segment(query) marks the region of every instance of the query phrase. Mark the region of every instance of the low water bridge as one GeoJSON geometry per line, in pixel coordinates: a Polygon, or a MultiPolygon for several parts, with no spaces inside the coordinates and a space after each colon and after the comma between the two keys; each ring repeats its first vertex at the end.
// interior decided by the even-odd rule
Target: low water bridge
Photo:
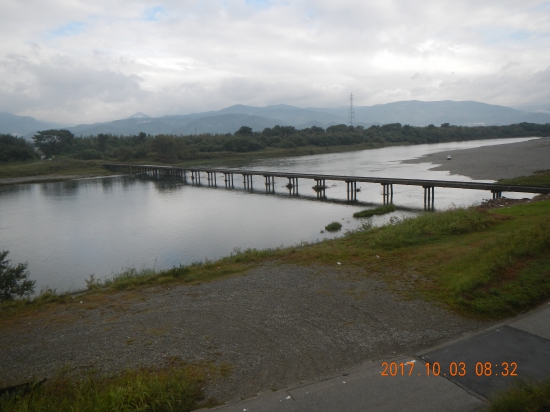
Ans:
{"type": "Polygon", "coordinates": [[[223,182],[226,188],[234,188],[234,175],[242,175],[244,188],[250,191],[253,187],[253,176],[263,177],[267,193],[275,193],[275,178],[284,178],[288,179],[287,187],[291,193],[297,194],[299,178],[313,180],[317,183],[313,187],[319,198],[325,198],[326,181],[344,181],[347,185],[347,201],[357,201],[357,182],[381,184],[383,188],[383,204],[393,203],[393,185],[421,186],[424,190],[424,208],[432,209],[434,205],[435,187],[468,189],[490,191],[494,199],[502,197],[502,192],[512,192],[546,194],[550,193],[550,187],[543,187],[516,185],[506,185],[495,183],[486,183],[434,180],[349,176],[302,173],[228,169],[192,167],[188,168],[167,166],[147,165],[115,164],[110,163],[103,166],[109,170],[124,173],[141,174],[158,178],[176,178],[187,182],[188,175],[193,185],[201,185],[201,176],[206,179],[208,186],[217,186],[217,176],[224,176],[223,182]]]}

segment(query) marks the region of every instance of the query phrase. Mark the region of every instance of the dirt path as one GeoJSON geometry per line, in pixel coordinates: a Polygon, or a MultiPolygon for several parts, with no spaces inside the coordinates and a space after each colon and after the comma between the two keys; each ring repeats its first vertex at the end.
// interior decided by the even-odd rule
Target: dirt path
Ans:
{"type": "Polygon", "coordinates": [[[30,378],[51,376],[57,368],[67,365],[79,372],[95,368],[102,372],[111,372],[137,366],[162,364],[175,357],[188,362],[210,360],[230,363],[234,367],[231,376],[208,387],[207,395],[223,401],[240,397],[249,397],[260,391],[284,387],[302,381],[310,381],[364,361],[404,353],[411,353],[488,325],[483,322],[464,319],[430,303],[418,300],[406,300],[388,289],[378,276],[366,276],[359,268],[333,267],[304,267],[270,262],[252,270],[248,274],[194,286],[184,285],[102,296],[103,301],[90,301],[83,296],[38,316],[0,325],[0,387],[20,382],[30,378]]]}

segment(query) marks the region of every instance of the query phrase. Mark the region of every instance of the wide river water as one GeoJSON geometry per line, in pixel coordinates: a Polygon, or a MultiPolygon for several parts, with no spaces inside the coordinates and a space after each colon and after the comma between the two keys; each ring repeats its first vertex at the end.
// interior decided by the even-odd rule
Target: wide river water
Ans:
{"type": "MultiPolygon", "coordinates": [[[[382,185],[362,183],[357,204],[346,204],[346,182],[327,182],[326,201],[319,201],[313,188],[315,181],[299,180],[299,196],[289,195],[286,178],[276,180],[276,194],[266,194],[263,179],[255,178],[253,193],[244,191],[238,173],[235,177],[235,189],[225,189],[222,177],[218,177],[218,188],[192,186],[178,182],[154,181],[134,176],[82,179],[61,182],[17,185],[0,187],[0,250],[10,250],[8,257],[14,263],[28,261],[31,278],[37,281],[36,289],[52,288],[61,291],[82,289],[91,274],[102,279],[127,268],[167,268],[230,255],[235,250],[275,248],[334,237],[359,227],[364,220],[352,218],[354,212],[382,204],[382,185]],[[324,226],[334,221],[342,222],[343,230],[335,234],[324,232],[324,226]]],[[[260,160],[241,167],[247,169],[349,175],[472,181],[469,177],[428,170],[433,163],[405,164],[401,161],[444,151],[516,142],[527,140],[518,138],[393,147],[355,152],[260,160]]],[[[394,186],[394,204],[401,209],[392,214],[373,218],[374,225],[384,224],[392,216],[411,216],[423,209],[423,188],[414,186],[394,186]]],[[[491,197],[489,192],[469,190],[435,188],[435,206],[439,210],[462,205],[470,205],[491,197]]],[[[446,153],[441,153],[441,163],[445,162],[446,153]]]]}

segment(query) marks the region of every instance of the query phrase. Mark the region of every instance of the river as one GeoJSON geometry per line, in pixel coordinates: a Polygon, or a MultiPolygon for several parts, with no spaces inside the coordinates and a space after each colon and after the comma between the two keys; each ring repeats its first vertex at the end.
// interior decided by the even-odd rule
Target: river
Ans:
{"type": "MultiPolygon", "coordinates": [[[[254,194],[244,191],[235,174],[235,190],[225,190],[222,179],[218,179],[218,188],[198,187],[176,182],[154,181],[132,176],[82,179],[51,183],[28,184],[0,187],[0,250],[10,250],[8,257],[14,263],[27,261],[38,291],[47,288],[63,291],[83,289],[91,273],[101,279],[128,268],[166,268],[227,256],[236,250],[272,248],[316,241],[341,235],[360,226],[361,220],[351,217],[356,211],[382,204],[382,185],[360,183],[359,204],[346,204],[346,183],[327,181],[327,201],[317,201],[312,181],[300,180],[299,196],[290,196],[285,186],[286,179],[276,180],[276,194],[266,194],[261,179],[254,180],[254,194]],[[327,233],[323,227],[333,221],[342,222],[343,228],[339,233],[327,233]]],[[[392,147],[355,152],[259,160],[241,167],[247,169],[350,175],[472,181],[469,177],[428,170],[433,163],[405,164],[400,162],[431,153],[522,141],[527,139],[517,138],[392,147]]],[[[391,216],[407,217],[417,214],[424,205],[422,187],[394,186],[394,202],[400,209],[390,215],[372,218],[375,225],[385,224],[391,216]]],[[[456,205],[471,205],[489,197],[491,193],[471,190],[435,188],[435,207],[440,210],[456,205]]]]}

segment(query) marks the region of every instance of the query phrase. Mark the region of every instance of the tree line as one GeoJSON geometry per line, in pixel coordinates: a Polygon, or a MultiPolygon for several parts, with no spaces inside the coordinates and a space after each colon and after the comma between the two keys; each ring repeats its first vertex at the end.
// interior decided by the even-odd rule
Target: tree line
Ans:
{"type": "MultiPolygon", "coordinates": [[[[550,136],[550,124],[522,123],[504,126],[455,126],[445,123],[438,127],[431,125],[419,127],[395,123],[383,125],[374,125],[367,128],[360,126],[353,127],[342,124],[323,128],[315,126],[299,130],[291,126],[278,126],[267,128],[260,132],[254,132],[250,127],[244,126],[234,133],[188,135],[184,136],[164,134],[154,136],[142,133],[136,135],[122,136],[109,134],[75,137],[70,131],[54,129],[37,132],[33,139],[35,147],[48,157],[58,155],[87,160],[98,159],[128,161],[149,159],[168,163],[209,157],[214,153],[243,153],[269,149],[293,149],[310,146],[323,147],[362,145],[366,147],[377,147],[390,144],[417,144],[513,137],[550,136]]],[[[7,135],[0,135],[0,161],[25,160],[36,156],[31,146],[22,139],[7,135]]]]}

